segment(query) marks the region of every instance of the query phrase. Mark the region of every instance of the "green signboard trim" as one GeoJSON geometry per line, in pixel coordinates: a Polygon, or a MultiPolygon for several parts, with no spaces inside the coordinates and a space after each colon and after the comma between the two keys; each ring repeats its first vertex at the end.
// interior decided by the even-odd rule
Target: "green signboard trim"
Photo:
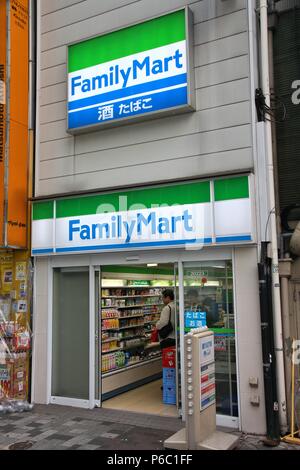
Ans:
{"type": "MultiPolygon", "coordinates": [[[[103,212],[126,211],[131,208],[134,204],[142,204],[145,208],[157,207],[163,204],[170,205],[177,205],[201,203],[210,203],[210,181],[203,182],[188,183],[176,185],[162,186],[154,188],[146,188],[135,190],[130,190],[118,193],[108,193],[77,198],[62,199],[56,201],[56,217],[60,218],[77,216],[90,215],[103,212]]],[[[248,176],[244,176],[234,178],[214,180],[215,201],[229,200],[249,197],[249,191],[248,176]]],[[[53,201],[33,203],[33,220],[47,219],[53,217],[53,201]]]]}
{"type": "MultiPolygon", "coordinates": [[[[235,331],[234,329],[222,328],[208,328],[208,330],[214,332],[215,334],[222,335],[235,335],[235,331]]],[[[185,327],[184,329],[185,333],[187,333],[194,329],[192,328],[185,327]]]]}
{"type": "MultiPolygon", "coordinates": [[[[165,186],[154,188],[148,188],[137,190],[127,191],[120,193],[110,193],[92,196],[77,198],[64,199],[56,201],[56,218],[90,215],[98,213],[121,211],[127,211],[135,204],[140,204],[149,209],[155,205],[159,206],[163,204],[170,205],[176,205],[202,203],[210,202],[210,183],[208,182],[200,182],[177,185],[165,186]]],[[[45,218],[36,211],[33,215],[33,220],[45,218]]],[[[36,206],[44,203],[35,203],[36,206]]]]}
{"type": "Polygon", "coordinates": [[[249,198],[249,191],[248,176],[239,177],[227,179],[220,179],[214,181],[214,191],[215,201],[219,201],[236,199],[245,198],[249,198]]]}
{"type": "Polygon", "coordinates": [[[52,219],[54,214],[54,201],[46,201],[44,202],[34,203],[33,205],[32,214],[33,220],[50,219],[52,219]]]}
{"type": "Polygon", "coordinates": [[[68,71],[69,73],[89,67],[97,65],[127,56],[184,40],[186,39],[185,22],[185,10],[183,9],[139,24],[104,35],[93,38],[80,43],[69,46],[68,53],[68,71]]]}
{"type": "Polygon", "coordinates": [[[160,275],[174,275],[174,270],[165,268],[165,269],[161,268],[149,267],[145,268],[143,267],[121,266],[113,265],[115,266],[105,266],[101,267],[101,272],[106,273],[129,273],[133,274],[160,275]]]}

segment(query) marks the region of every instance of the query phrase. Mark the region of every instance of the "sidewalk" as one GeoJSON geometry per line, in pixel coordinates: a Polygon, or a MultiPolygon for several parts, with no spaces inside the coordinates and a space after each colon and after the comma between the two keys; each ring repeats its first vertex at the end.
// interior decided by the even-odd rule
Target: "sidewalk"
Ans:
{"type": "MultiPolygon", "coordinates": [[[[36,405],[31,412],[0,415],[0,449],[7,449],[15,444],[15,448],[27,448],[31,450],[79,450],[163,450],[163,441],[182,428],[182,422],[177,418],[170,418],[104,409],[85,410],[76,408],[53,405],[36,405]]],[[[262,437],[257,436],[241,435],[238,450],[265,450],[271,448],[265,447],[261,441],[262,437]]],[[[293,449],[300,450],[300,446],[295,446],[282,443],[273,450],[293,449]]]]}

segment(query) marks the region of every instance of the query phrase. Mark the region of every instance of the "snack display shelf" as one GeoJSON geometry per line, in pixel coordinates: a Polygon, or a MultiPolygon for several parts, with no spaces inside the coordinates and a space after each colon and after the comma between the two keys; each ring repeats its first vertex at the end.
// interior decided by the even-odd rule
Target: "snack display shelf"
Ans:
{"type": "Polygon", "coordinates": [[[115,337],[104,339],[101,340],[102,345],[104,343],[106,343],[116,341],[116,342],[125,341],[131,339],[139,338],[142,336],[140,335],[134,335],[136,336],[131,336],[117,337],[113,338],[115,337]]]}
{"type": "Polygon", "coordinates": [[[125,351],[128,351],[133,349],[138,348],[142,346],[145,346],[144,340],[139,343],[135,344],[134,344],[130,346],[126,346],[122,348],[124,352],[125,351]]]}
{"type": "Polygon", "coordinates": [[[142,294],[140,295],[135,295],[117,296],[112,295],[106,296],[102,296],[102,299],[108,299],[112,298],[121,299],[133,298],[150,297],[159,297],[162,295],[160,294],[142,294]]]}
{"type": "MultiPolygon", "coordinates": [[[[159,313],[163,304],[161,298],[161,287],[142,286],[110,287],[105,286],[101,288],[101,293],[100,304],[106,303],[110,303],[115,305],[99,305],[99,310],[102,322],[102,331],[113,331],[115,335],[119,332],[118,337],[109,338],[103,339],[103,343],[115,342],[109,345],[114,348],[103,352],[103,358],[101,366],[103,378],[115,373],[123,373],[121,382],[130,380],[127,370],[132,367],[139,367],[156,359],[156,363],[148,365],[139,373],[141,377],[159,369],[158,360],[161,356],[160,348],[157,352],[155,347],[159,346],[159,342],[148,348],[151,338],[152,326],[158,321],[159,313]],[[121,336],[124,331],[126,336],[121,336]],[[146,347],[148,352],[144,353],[146,347]],[[129,321],[134,318],[137,320],[129,321]],[[109,322],[110,318],[114,321],[109,322]]],[[[113,386],[119,386],[117,383],[113,386]]]]}
{"type": "Polygon", "coordinates": [[[117,337],[114,338],[114,337],[110,338],[102,339],[101,340],[102,345],[103,343],[107,343],[115,341],[119,341],[121,340],[117,337]]]}
{"type": "Polygon", "coordinates": [[[124,320],[122,319],[126,319],[135,318],[142,317],[145,315],[141,314],[137,314],[139,315],[131,315],[123,317],[124,316],[120,316],[117,318],[124,320]]]}
{"type": "Polygon", "coordinates": [[[143,327],[144,325],[144,323],[141,324],[131,325],[130,326],[120,327],[117,329],[121,330],[135,328],[139,327],[143,327]]]}
{"type": "Polygon", "coordinates": [[[111,376],[130,368],[138,367],[142,365],[156,361],[161,358],[161,354],[160,353],[155,356],[153,356],[149,359],[142,360],[130,363],[120,367],[112,369],[112,370],[102,373],[102,376],[105,377],[111,376]]]}
{"type": "MultiPolygon", "coordinates": [[[[145,304],[138,304],[123,306],[111,306],[111,308],[122,309],[133,308],[137,308],[153,306],[160,306],[165,304],[157,303],[147,303],[145,304]]],[[[107,305],[105,308],[109,308],[107,305]]]]}
{"type": "Polygon", "coordinates": [[[103,290],[112,289],[124,289],[122,290],[129,289],[145,289],[143,290],[150,289],[165,289],[168,287],[164,285],[163,286],[159,286],[155,285],[156,286],[142,285],[133,285],[121,286],[117,286],[113,285],[115,286],[103,286],[102,288],[103,290]]]}
{"type": "Polygon", "coordinates": [[[100,353],[104,354],[111,353],[117,351],[121,350],[119,349],[124,349],[122,348],[119,347],[119,348],[110,349],[106,351],[103,351],[100,353]]]}
{"type": "Polygon", "coordinates": [[[131,339],[141,338],[141,335],[136,335],[132,336],[125,336],[121,338],[120,337],[118,341],[125,341],[131,339]]]}

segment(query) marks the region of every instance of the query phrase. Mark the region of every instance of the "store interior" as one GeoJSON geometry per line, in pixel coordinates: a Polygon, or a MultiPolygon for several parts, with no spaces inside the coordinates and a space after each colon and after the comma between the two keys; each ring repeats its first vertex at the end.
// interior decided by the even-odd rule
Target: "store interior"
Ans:
{"type": "MultiPolygon", "coordinates": [[[[180,376],[178,285],[177,265],[172,264],[160,264],[152,263],[147,265],[124,265],[102,266],[99,281],[99,327],[101,331],[101,358],[99,362],[99,371],[101,387],[101,407],[166,416],[180,416],[181,401],[180,376]],[[173,371],[164,364],[159,343],[151,341],[152,331],[163,307],[162,291],[167,288],[174,288],[176,313],[177,346],[174,356],[173,371]]],[[[232,266],[230,261],[185,264],[183,269],[184,295],[184,333],[202,325],[204,315],[206,325],[215,332],[216,382],[216,397],[217,413],[234,416],[238,415],[235,348],[235,334],[233,296],[232,266]]]]}
{"type": "Polygon", "coordinates": [[[162,356],[159,341],[153,339],[153,330],[163,308],[162,295],[163,290],[167,288],[175,288],[176,278],[173,264],[160,264],[152,263],[148,265],[114,266],[102,267],[101,274],[99,292],[101,331],[101,371],[102,407],[167,416],[178,416],[176,385],[176,367],[173,373],[173,383],[168,390],[173,395],[166,396],[166,387],[171,384],[165,384],[165,392],[163,388],[163,369],[162,356]]]}

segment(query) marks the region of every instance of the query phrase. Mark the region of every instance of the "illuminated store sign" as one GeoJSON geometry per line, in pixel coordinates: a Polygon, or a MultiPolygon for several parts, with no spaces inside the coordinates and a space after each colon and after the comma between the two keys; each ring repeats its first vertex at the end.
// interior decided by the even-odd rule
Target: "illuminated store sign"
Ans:
{"type": "Polygon", "coordinates": [[[205,245],[247,242],[254,242],[253,234],[249,177],[243,176],[234,178],[177,184],[89,196],[34,203],[32,229],[32,255],[107,251],[180,247],[191,249],[200,249],[205,245]]]}
{"type": "Polygon", "coordinates": [[[139,119],[163,113],[188,111],[193,109],[192,104],[190,70],[191,60],[189,54],[190,47],[189,32],[191,19],[189,10],[186,8],[127,28],[68,46],[68,131],[74,132],[95,126],[117,124],[131,119],[139,119]]]}

